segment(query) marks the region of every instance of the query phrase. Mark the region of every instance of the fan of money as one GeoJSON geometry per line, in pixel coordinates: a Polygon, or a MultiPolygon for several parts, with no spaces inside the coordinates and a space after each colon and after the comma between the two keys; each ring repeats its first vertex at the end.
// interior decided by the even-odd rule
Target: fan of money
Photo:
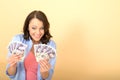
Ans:
{"type": "Polygon", "coordinates": [[[21,60],[25,59],[24,58],[24,52],[27,47],[27,45],[23,43],[18,41],[16,41],[9,43],[8,48],[8,49],[11,54],[18,54],[16,55],[22,54],[22,56],[21,60]]]}
{"type": "Polygon", "coordinates": [[[56,55],[56,50],[50,46],[45,44],[37,44],[35,45],[34,46],[34,51],[37,62],[42,59],[50,59],[55,57],[56,55]]]}

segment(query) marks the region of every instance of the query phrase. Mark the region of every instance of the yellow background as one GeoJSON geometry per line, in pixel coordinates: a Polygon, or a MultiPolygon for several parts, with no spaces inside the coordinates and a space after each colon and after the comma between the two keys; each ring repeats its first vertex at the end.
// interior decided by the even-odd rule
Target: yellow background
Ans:
{"type": "Polygon", "coordinates": [[[0,0],[0,80],[7,80],[7,79],[4,73],[6,61],[7,50],[7,46],[9,42],[15,34],[22,33],[22,28],[26,17],[31,11],[36,10],[40,10],[44,12],[47,16],[50,23],[51,28],[50,29],[54,39],[57,45],[57,60],[54,74],[52,80],[106,80],[115,80],[120,79],[119,74],[120,76],[120,0],[0,0]]]}

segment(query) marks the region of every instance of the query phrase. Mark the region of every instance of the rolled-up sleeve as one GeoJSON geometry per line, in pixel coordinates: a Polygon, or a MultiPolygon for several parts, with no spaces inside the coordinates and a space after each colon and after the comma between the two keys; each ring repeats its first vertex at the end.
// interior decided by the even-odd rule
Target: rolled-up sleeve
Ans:
{"type": "Polygon", "coordinates": [[[44,79],[47,80],[51,80],[53,75],[55,66],[56,60],[56,58],[52,58],[54,59],[51,59],[50,63],[51,65],[51,69],[49,70],[49,74],[48,78],[44,79]]]}

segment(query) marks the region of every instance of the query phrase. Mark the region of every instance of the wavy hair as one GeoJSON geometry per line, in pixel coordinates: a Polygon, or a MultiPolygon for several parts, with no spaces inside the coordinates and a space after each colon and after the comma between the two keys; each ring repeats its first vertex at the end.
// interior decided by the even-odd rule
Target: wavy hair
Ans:
{"type": "Polygon", "coordinates": [[[30,20],[34,18],[36,18],[43,22],[44,28],[44,32],[45,32],[43,36],[40,40],[42,43],[47,44],[52,36],[49,31],[50,25],[46,16],[42,11],[35,11],[37,10],[33,11],[26,17],[23,28],[24,38],[25,40],[29,40],[29,37],[31,37],[29,33],[28,27],[29,27],[30,20]]]}

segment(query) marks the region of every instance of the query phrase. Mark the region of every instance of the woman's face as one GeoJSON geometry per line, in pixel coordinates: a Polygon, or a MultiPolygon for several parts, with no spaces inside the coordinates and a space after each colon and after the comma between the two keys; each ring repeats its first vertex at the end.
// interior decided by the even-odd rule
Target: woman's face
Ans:
{"type": "Polygon", "coordinates": [[[30,21],[29,26],[29,30],[28,28],[29,32],[29,33],[34,43],[39,42],[42,37],[44,34],[44,29],[43,22],[36,18],[34,18],[30,21]]]}

